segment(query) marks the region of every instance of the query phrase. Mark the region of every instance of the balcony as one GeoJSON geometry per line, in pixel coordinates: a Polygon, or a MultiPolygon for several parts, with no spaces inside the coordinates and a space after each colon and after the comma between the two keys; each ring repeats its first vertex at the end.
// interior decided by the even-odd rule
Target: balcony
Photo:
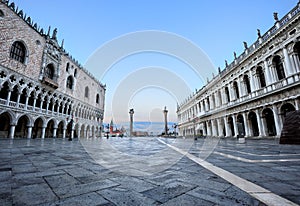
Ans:
{"type": "Polygon", "coordinates": [[[58,83],[54,80],[44,76],[42,80],[42,84],[43,83],[55,89],[59,88],[58,87],[58,83]]]}

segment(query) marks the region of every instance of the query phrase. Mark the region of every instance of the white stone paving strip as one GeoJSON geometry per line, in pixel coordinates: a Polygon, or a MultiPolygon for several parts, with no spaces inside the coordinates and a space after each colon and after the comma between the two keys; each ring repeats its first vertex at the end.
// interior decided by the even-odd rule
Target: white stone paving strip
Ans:
{"type": "Polygon", "coordinates": [[[291,205],[296,206],[297,204],[286,199],[278,195],[277,195],[266,189],[253,183],[242,178],[229,172],[210,163],[189,153],[171,145],[166,143],[160,139],[158,139],[160,142],[168,146],[178,152],[184,155],[201,166],[207,169],[220,177],[246,192],[255,198],[264,203],[271,206],[280,206],[284,205],[286,206],[291,205]]]}
{"type": "Polygon", "coordinates": [[[256,156],[265,157],[280,156],[300,156],[300,152],[299,154],[293,154],[295,153],[291,154],[255,154],[247,152],[245,152],[234,150],[223,148],[221,147],[222,150],[229,151],[237,153],[244,154],[251,156],[256,156]]]}
{"type": "Polygon", "coordinates": [[[244,162],[251,163],[259,163],[276,162],[289,162],[300,161],[300,159],[269,159],[257,160],[253,160],[241,157],[239,157],[232,155],[219,152],[217,152],[215,151],[214,153],[225,157],[233,159],[244,162]]]}

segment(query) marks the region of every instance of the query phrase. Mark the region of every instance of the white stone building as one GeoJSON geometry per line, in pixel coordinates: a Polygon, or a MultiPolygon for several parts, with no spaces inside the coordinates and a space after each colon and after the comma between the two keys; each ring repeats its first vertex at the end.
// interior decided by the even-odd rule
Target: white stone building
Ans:
{"type": "Polygon", "coordinates": [[[100,135],[104,109],[104,101],[106,88],[75,60],[71,55],[67,53],[63,47],[63,42],[60,46],[57,41],[57,30],[55,29],[51,32],[50,26],[47,33],[32,21],[33,20],[13,4],[5,0],[1,0],[0,3],[0,137],[7,137],[12,138],[16,137],[31,138],[59,137],[63,138],[67,136],[72,137],[94,137],[100,135]]]}
{"type": "Polygon", "coordinates": [[[197,92],[193,94],[178,107],[178,126],[180,135],[187,136],[199,135],[225,137],[233,137],[238,135],[238,123],[242,123],[243,133],[246,137],[251,137],[280,136],[285,115],[289,111],[299,110],[300,104],[300,40],[300,2],[292,10],[281,19],[278,19],[276,12],[274,16],[275,23],[265,34],[261,35],[259,29],[257,40],[253,44],[249,46],[244,42],[245,51],[240,55],[235,57],[233,62],[225,67],[224,71],[220,71],[217,75],[197,92]]]}

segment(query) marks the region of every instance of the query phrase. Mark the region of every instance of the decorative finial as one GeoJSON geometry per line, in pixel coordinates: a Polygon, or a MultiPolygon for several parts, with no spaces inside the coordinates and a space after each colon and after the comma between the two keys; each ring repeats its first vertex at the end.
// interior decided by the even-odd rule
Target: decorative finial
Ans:
{"type": "Polygon", "coordinates": [[[57,40],[57,29],[56,27],[53,31],[52,35],[52,39],[55,40],[57,40]]]}
{"type": "Polygon", "coordinates": [[[220,74],[221,71],[220,67],[218,67],[218,71],[220,74]]]}
{"type": "Polygon", "coordinates": [[[248,49],[247,42],[244,41],[243,44],[244,44],[244,48],[247,49],[248,49]]]}
{"type": "Polygon", "coordinates": [[[261,38],[261,34],[260,29],[257,29],[257,32],[258,38],[261,38]]]}
{"type": "Polygon", "coordinates": [[[237,56],[235,51],[234,54],[234,59],[237,59],[237,56]]]}
{"type": "Polygon", "coordinates": [[[64,40],[63,38],[61,45],[62,50],[64,45],[64,40]]]}
{"type": "Polygon", "coordinates": [[[273,15],[275,21],[278,21],[278,13],[276,12],[274,12],[273,15]]]}
{"type": "Polygon", "coordinates": [[[228,63],[226,59],[225,62],[225,66],[228,67],[228,63]]]}
{"type": "Polygon", "coordinates": [[[51,26],[49,26],[47,34],[48,38],[50,35],[51,26]]]}

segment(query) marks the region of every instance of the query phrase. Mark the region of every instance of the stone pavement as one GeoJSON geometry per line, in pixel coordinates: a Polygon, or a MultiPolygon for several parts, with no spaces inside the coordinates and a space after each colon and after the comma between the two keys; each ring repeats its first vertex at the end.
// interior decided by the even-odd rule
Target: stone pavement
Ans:
{"type": "MultiPolygon", "coordinates": [[[[152,167],[161,168],[165,170],[154,170],[146,175],[141,171],[141,175],[133,176],[130,169],[126,170],[126,164],[132,168],[136,165],[143,165],[143,161],[131,162],[126,155],[118,161],[126,163],[121,167],[117,165],[113,157],[116,152],[106,153],[103,149],[97,159],[92,159],[82,141],[76,140],[70,141],[63,139],[13,139],[0,139],[0,205],[115,205],[222,205],[265,205],[262,200],[253,197],[253,194],[246,192],[192,160],[191,156],[196,158],[200,156],[209,148],[208,139],[199,139],[188,146],[189,155],[184,156],[163,168],[159,163],[163,163],[164,159],[154,155],[169,147],[162,142],[171,143],[178,141],[175,139],[141,138],[102,138],[90,140],[97,147],[108,144],[124,154],[145,157],[151,156],[157,158],[157,165],[155,160],[151,163],[145,162],[152,167]],[[104,154],[111,154],[112,168],[98,164],[98,159],[108,159],[104,154]]],[[[264,188],[277,195],[296,204],[300,204],[300,146],[292,145],[280,145],[274,140],[247,140],[245,144],[238,144],[236,140],[230,139],[222,139],[212,146],[205,161],[264,188]]],[[[178,147],[186,145],[179,143],[178,147]]],[[[175,153],[170,153],[173,157],[175,153]]]]}

